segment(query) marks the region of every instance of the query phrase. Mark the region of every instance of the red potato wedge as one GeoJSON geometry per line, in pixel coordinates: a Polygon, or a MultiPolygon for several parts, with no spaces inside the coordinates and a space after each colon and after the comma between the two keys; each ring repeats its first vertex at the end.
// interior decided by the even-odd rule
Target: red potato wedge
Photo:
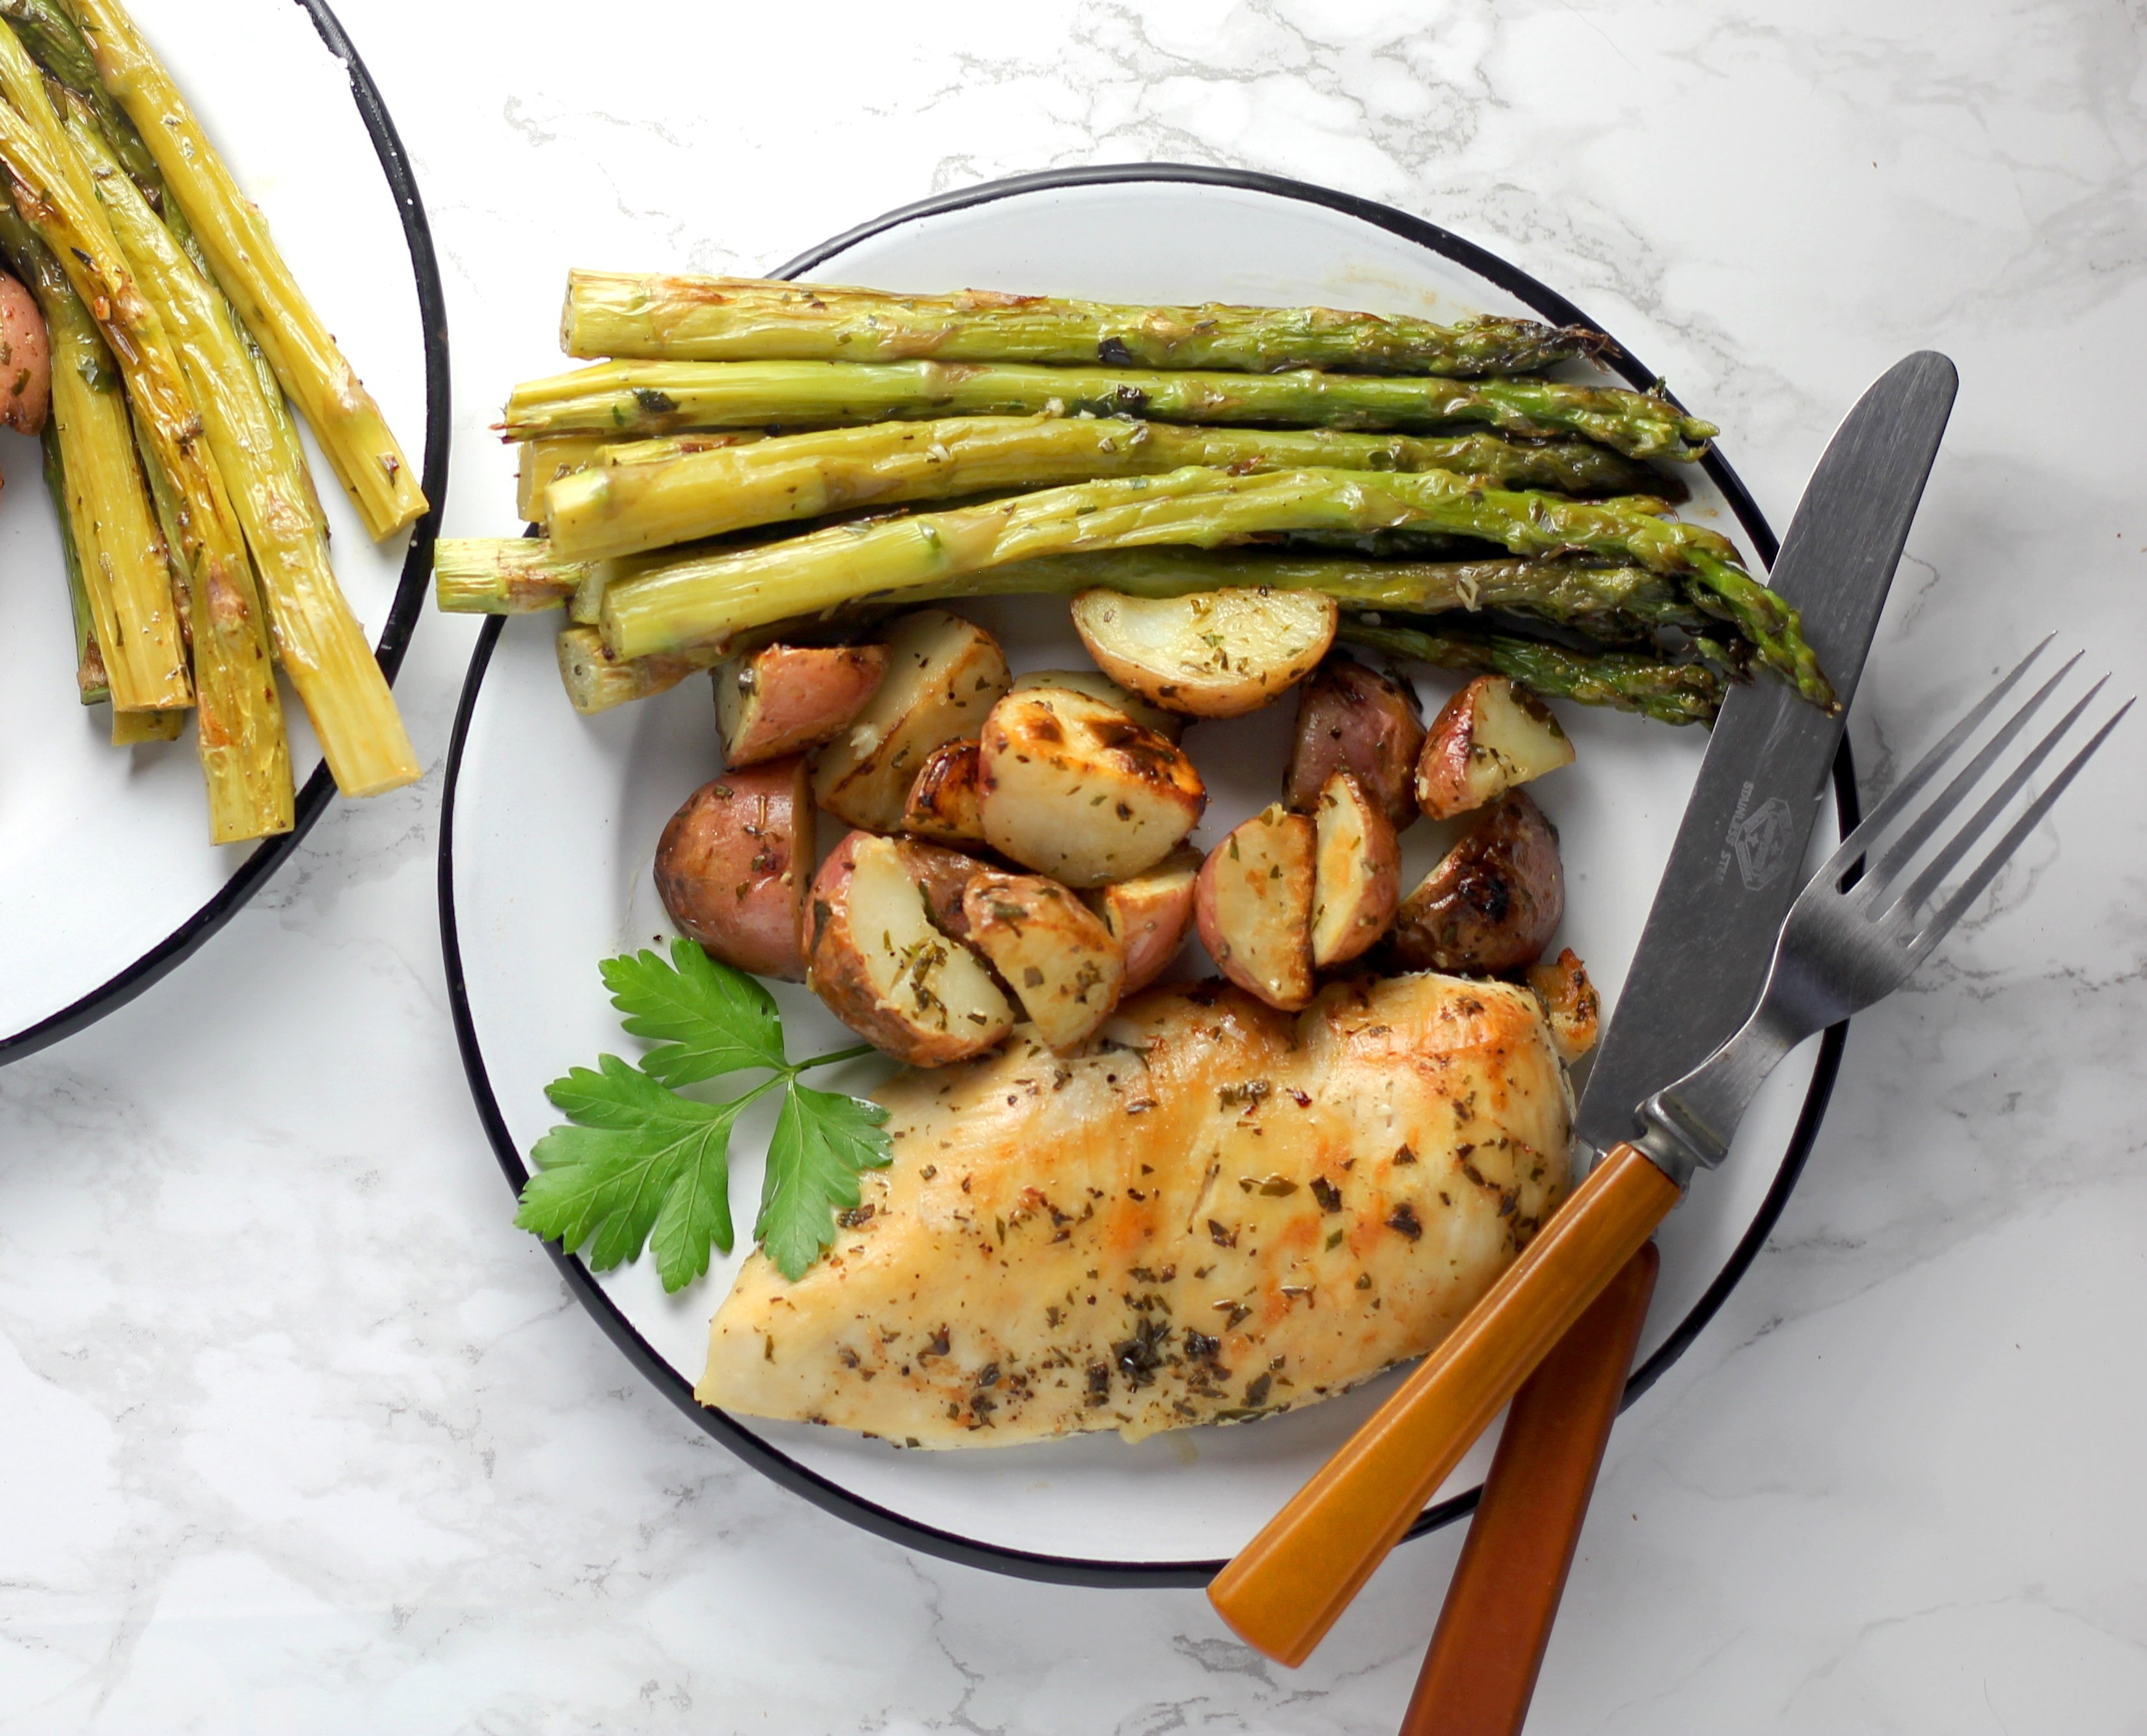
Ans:
{"type": "Polygon", "coordinates": [[[1414,799],[1425,815],[1444,819],[1479,808],[1505,792],[1573,762],[1574,746],[1541,699],[1499,675],[1484,675],[1471,679],[1440,709],[1423,743],[1414,778],[1414,799]]]}
{"type": "Polygon", "coordinates": [[[1203,943],[1223,975],[1272,1007],[1293,1011],[1309,1004],[1314,991],[1311,933],[1315,878],[1316,834],[1313,820],[1274,804],[1235,829],[1206,858],[1196,882],[1195,916],[1203,943]]]}
{"type": "Polygon", "coordinates": [[[1045,877],[988,871],[970,880],[963,898],[969,941],[998,971],[1043,1042],[1054,1049],[1066,1049],[1086,1039],[1109,1015],[1119,1002],[1125,972],[1124,952],[1099,917],[1071,891],[1045,877]]]}
{"type": "Polygon", "coordinates": [[[978,858],[950,848],[908,838],[893,840],[903,865],[924,895],[928,913],[934,925],[953,938],[967,940],[968,928],[963,898],[969,882],[979,874],[997,871],[978,858]]]}
{"type": "Polygon", "coordinates": [[[1419,816],[1412,784],[1426,734],[1420,705],[1414,687],[1345,657],[1328,658],[1300,687],[1296,727],[1284,787],[1284,803],[1294,812],[1314,813],[1328,782],[1337,771],[1352,773],[1397,831],[1406,829],[1419,816]]]}
{"type": "Polygon", "coordinates": [[[34,438],[43,431],[49,413],[52,381],[49,336],[41,312],[32,293],[16,278],[0,273],[0,424],[34,438]]]}
{"type": "Polygon", "coordinates": [[[1040,688],[1009,695],[993,707],[983,730],[981,820],[986,839],[996,852],[1072,887],[1085,888],[1128,878],[1159,863],[1197,823],[1206,804],[1206,788],[1191,762],[1178,747],[1099,701],[1071,690],[1040,688]]]}
{"type": "Polygon", "coordinates": [[[843,1023],[896,1060],[919,1067],[939,1067],[979,1054],[1003,1039],[1015,1022],[1015,1010],[983,963],[963,943],[943,933],[931,919],[925,896],[893,840],[853,831],[822,866],[811,891],[807,919],[809,933],[808,985],[843,1023]]]}
{"type": "Polygon", "coordinates": [[[973,738],[944,743],[928,756],[910,791],[901,821],[901,830],[913,837],[952,845],[984,843],[981,813],[982,757],[979,740],[973,738]]]}
{"type": "Polygon", "coordinates": [[[978,733],[987,713],[1011,684],[1003,654],[992,636],[965,620],[939,610],[921,610],[896,620],[887,637],[888,673],[847,729],[819,748],[814,756],[814,793],[821,806],[853,826],[884,833],[898,830],[910,788],[929,753],[947,742],[978,733]]]}
{"type": "Polygon", "coordinates": [[[1160,863],[1137,876],[1089,890],[1084,898],[1124,951],[1125,975],[1119,991],[1122,1000],[1153,984],[1177,958],[1194,923],[1194,890],[1202,858],[1199,851],[1181,844],[1160,863]]]}
{"type": "Polygon", "coordinates": [[[1358,958],[1385,936],[1394,923],[1399,902],[1400,856],[1397,833],[1382,809],[1351,773],[1339,770],[1328,779],[1314,818],[1316,842],[1314,906],[1311,923],[1312,961],[1315,968],[1326,968],[1358,958]]]}
{"type": "Polygon", "coordinates": [[[1316,593],[1239,588],[1167,598],[1143,598],[1099,588],[1078,593],[1072,604],[1073,624],[1103,673],[1154,705],[1199,718],[1244,715],[1271,702],[1314,669],[1332,645],[1339,620],[1339,606],[1332,598],[1316,593]]]}
{"type": "Polygon", "coordinates": [[[806,975],[801,939],[804,897],[815,855],[815,817],[803,759],[798,756],[726,773],[695,791],[673,815],[661,835],[654,860],[654,881],[664,907],[678,927],[720,962],[756,974],[798,980],[806,975]]]}
{"type": "Polygon", "coordinates": [[[1174,743],[1181,739],[1188,719],[1184,716],[1147,703],[1096,669],[1050,669],[1028,673],[1016,678],[1011,691],[1022,692],[1041,688],[1067,689],[1085,694],[1118,710],[1174,743]]]}
{"type": "Polygon", "coordinates": [[[1539,960],[1562,919],[1564,900],[1563,871],[1555,831],[1528,794],[1515,789],[1499,798],[1401,906],[1394,932],[1394,950],[1409,967],[1459,973],[1499,973],[1520,970],[1539,960]]]}
{"type": "Polygon", "coordinates": [[[851,723],[880,686],[888,668],[888,653],[884,646],[803,647],[778,644],[727,662],[713,671],[716,710],[727,767],[748,766],[818,746],[833,738],[851,723]]]}
{"type": "Polygon", "coordinates": [[[1539,963],[1529,968],[1524,980],[1544,1003],[1554,1046],[1561,1060],[1570,1065],[1594,1048],[1599,1028],[1599,998],[1579,958],[1569,948],[1563,950],[1555,960],[1539,963]]]}

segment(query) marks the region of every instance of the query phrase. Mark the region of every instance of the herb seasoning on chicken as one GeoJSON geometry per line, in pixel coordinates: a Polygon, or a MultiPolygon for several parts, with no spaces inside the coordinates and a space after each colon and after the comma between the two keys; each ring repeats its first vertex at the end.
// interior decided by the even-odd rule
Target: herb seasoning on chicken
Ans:
{"type": "Polygon", "coordinates": [[[1329,1397],[1435,1344],[1519,1253],[1562,1195],[1569,1176],[1569,1093],[1539,1001],[1524,988],[1424,974],[1332,984],[1302,1013],[1282,1013],[1220,983],[1153,991],[1127,1004],[1079,1052],[1057,1056],[1021,1030],[1006,1049],[955,1067],[903,1074],[878,1094],[891,1112],[893,1166],[862,1177],[863,1197],[823,1261],[790,1283],[760,1254],[752,1257],[714,1318],[700,1399],[743,1414],[831,1423],[926,1447],[998,1445],[1114,1428],[1130,1438],[1196,1423],[1244,1420],[1329,1397]]]}

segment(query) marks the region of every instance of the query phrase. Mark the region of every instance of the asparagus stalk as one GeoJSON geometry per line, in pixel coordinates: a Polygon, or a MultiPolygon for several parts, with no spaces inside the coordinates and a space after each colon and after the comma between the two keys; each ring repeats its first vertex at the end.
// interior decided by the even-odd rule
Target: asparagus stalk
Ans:
{"type": "Polygon", "coordinates": [[[293,801],[288,751],[261,610],[240,530],[222,476],[200,437],[200,419],[161,321],[136,288],[93,193],[88,169],[64,136],[28,57],[11,30],[0,26],[0,159],[15,178],[17,207],[65,270],[115,357],[147,440],[145,459],[162,466],[180,503],[184,557],[189,568],[198,749],[208,790],[212,838],[223,843],[290,829],[293,801]]]}
{"type": "Polygon", "coordinates": [[[104,88],[133,123],[210,261],[217,280],[271,362],[278,379],[306,417],[371,535],[383,539],[414,522],[427,509],[425,498],[386,421],[291,273],[258,209],[246,198],[174,84],[118,0],[70,0],[104,88]]]}
{"type": "Polygon", "coordinates": [[[558,655],[562,682],[576,711],[591,716],[619,705],[667,691],[694,673],[716,667],[729,653],[700,650],[630,660],[616,658],[604,647],[600,633],[593,626],[568,625],[558,637],[558,655]]]}
{"type": "Polygon", "coordinates": [[[1517,555],[1594,554],[1683,582],[1690,603],[1732,620],[1757,653],[1816,705],[1834,701],[1792,611],[1744,573],[1732,547],[1716,533],[1613,502],[1578,503],[1544,494],[1491,490],[1443,471],[1388,477],[1315,469],[1241,477],[1194,467],[1157,477],[1092,483],[1031,493],[991,504],[834,528],[756,548],[714,552],[657,568],[607,589],[601,622],[606,644],[622,658],[676,651],[777,618],[823,611],[871,595],[906,593],[1032,557],[1172,544],[1211,548],[1273,533],[1305,530],[1370,531],[1406,525],[1494,540],[1517,555]]]}
{"type": "Polygon", "coordinates": [[[85,706],[109,703],[109,679],[95,635],[94,618],[70,517],[70,502],[57,419],[48,416],[41,439],[43,476],[57,513],[77,655],[77,681],[80,703],[85,706]]]}
{"type": "Polygon", "coordinates": [[[577,432],[653,435],[698,428],[855,423],[958,414],[1018,415],[1070,411],[1181,423],[1299,424],[1349,429],[1430,429],[1474,423],[1529,438],[1581,437],[1635,458],[1697,459],[1716,430],[1656,395],[1529,379],[1460,381],[1302,372],[1259,374],[912,362],[855,364],[819,361],[703,363],[631,361],[602,364],[518,386],[508,401],[503,429],[511,439],[577,432]]]}
{"type": "Polygon", "coordinates": [[[188,713],[183,710],[167,709],[135,712],[114,711],[112,716],[110,740],[114,747],[130,746],[176,740],[182,732],[188,713]]]}
{"type": "MultiPolygon", "coordinates": [[[[1418,613],[1503,610],[1581,629],[1703,629],[1712,618],[1691,606],[1671,583],[1640,568],[1564,558],[1456,561],[1374,561],[1346,555],[1309,555],[1261,548],[1204,549],[1160,547],[1035,558],[963,577],[943,587],[923,585],[898,593],[903,604],[988,595],[1028,594],[1069,596],[1098,587],[1144,597],[1169,598],[1230,588],[1312,590],[1334,596],[1347,608],[1418,613]]],[[[508,614],[541,612],[571,603],[601,568],[630,576],[633,563],[563,562],[546,538],[441,539],[435,549],[438,605],[445,612],[508,614]]],[[[861,604],[891,600],[867,595],[861,604]]]]}
{"type": "Polygon", "coordinates": [[[306,488],[303,470],[279,437],[272,403],[217,293],[195,268],[124,170],[85,108],[70,98],[65,121],[69,138],[91,168],[105,212],[142,290],[171,338],[198,404],[211,454],[229,487],[232,505],[253,555],[279,660],[307,708],[332,773],[345,795],[370,796],[413,783],[423,774],[386,680],[329,565],[324,528],[306,488]]]}
{"type": "MultiPolygon", "coordinates": [[[[1632,486],[1654,476],[1643,467],[1579,442],[1533,446],[1484,433],[1440,438],[1311,431],[1177,427],[1126,418],[977,416],[824,430],[678,456],[669,463],[629,462],[623,455],[550,483],[546,502],[548,535],[563,558],[597,559],[638,553],[763,524],[806,519],[861,505],[930,500],[1165,472],[1197,464],[1249,472],[1314,468],[1404,473],[1439,468],[1498,480],[1560,487],[1589,474],[1632,486]]],[[[667,442],[647,442],[623,450],[655,457],[667,442]]]]}
{"type": "MultiPolygon", "coordinates": [[[[59,262],[8,202],[0,198],[0,248],[39,302],[52,343],[53,405],[46,436],[47,475],[81,582],[80,607],[86,612],[104,685],[119,710],[183,707],[191,703],[191,686],[164,543],[158,533],[136,455],[133,431],[118,372],[95,323],[59,262]]],[[[78,683],[86,658],[78,629],[78,683]]]]}
{"type": "Polygon", "coordinates": [[[1722,676],[1702,663],[1679,663],[1626,651],[1583,652],[1505,633],[1479,631],[1434,617],[1412,627],[1377,623],[1344,614],[1337,635],[1349,643],[1442,668],[1501,674],[1543,696],[1635,712],[1669,724],[1713,722],[1724,691],[1722,676]]]}
{"type": "Polygon", "coordinates": [[[568,355],[698,361],[803,359],[867,362],[930,359],[1265,372],[1311,368],[1469,378],[1537,372],[1568,359],[1598,358],[1611,347],[1600,333],[1491,316],[1455,325],[1319,308],[1129,306],[969,290],[938,297],[764,279],[576,271],[572,271],[561,335],[568,355]]]}
{"type": "Polygon", "coordinates": [[[440,538],[434,546],[435,605],[445,613],[516,614],[557,608],[571,598],[593,563],[561,561],[553,553],[547,538],[440,538]]]}
{"type": "Polygon", "coordinates": [[[656,463],[759,441],[765,437],[758,430],[731,430],[644,439],[629,439],[582,434],[549,437],[523,443],[518,474],[518,510],[525,523],[541,523],[549,517],[548,490],[554,482],[593,468],[656,463]]]}

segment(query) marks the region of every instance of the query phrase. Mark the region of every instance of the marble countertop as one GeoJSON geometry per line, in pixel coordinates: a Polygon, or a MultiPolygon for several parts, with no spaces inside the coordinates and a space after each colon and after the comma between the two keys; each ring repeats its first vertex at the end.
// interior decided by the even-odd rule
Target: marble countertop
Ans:
{"type": "MultiPolygon", "coordinates": [[[[471,627],[428,615],[400,686],[430,776],[413,791],[333,811],[265,893],[191,963],[103,1023],[0,1077],[0,1732],[1383,1732],[1396,1727],[1459,1541],[1452,1530],[1399,1551],[1309,1666],[1284,1672],[1231,1641],[1197,1593],[1070,1591],[948,1567],[869,1538],[763,1482],[640,1383],[518,1231],[463,1084],[442,985],[433,883],[440,767],[471,627]]],[[[2134,416],[2147,315],[2147,18],[2136,5],[1808,5],[1669,3],[1061,0],[966,11],[944,32],[917,10],[646,5],[625,12],[346,0],[342,11],[413,157],[442,257],[453,338],[456,432],[449,533],[495,533],[511,510],[508,461],[485,430],[507,383],[550,365],[559,286],[569,263],[756,271],[887,207],[1000,174],[1145,158],[1234,164],[1326,183],[1420,213],[1505,253],[1610,322],[1712,415],[1763,507],[1784,523],[1834,423],[1866,381],[1911,347],[1951,353],[1964,388],[1852,728],[1869,782],[2019,645],[2062,627],[2134,683],[2147,663],[2147,535],[2134,416]]],[[[1532,1731],[1654,1736],[1739,1731],[2147,1732],[2147,1184],[2137,1033],[2147,1021],[2147,922],[2135,725],[1910,991],[1855,1024],[1831,1116],[1773,1243],[1695,1348],[1618,1428],[1544,1671],[1532,1731]]]]}

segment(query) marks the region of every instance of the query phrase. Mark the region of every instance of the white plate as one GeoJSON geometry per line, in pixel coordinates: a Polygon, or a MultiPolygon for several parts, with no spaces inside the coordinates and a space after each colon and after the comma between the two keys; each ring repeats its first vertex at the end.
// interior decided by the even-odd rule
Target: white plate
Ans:
{"type": "MultiPolygon", "coordinates": [[[[519,1188],[529,1147],[555,1120],[543,1085],[602,1051],[632,1052],[596,976],[598,959],[670,934],[650,883],[653,847],[668,813],[719,767],[709,692],[702,682],[590,721],[573,715],[558,688],[548,618],[490,623],[471,664],[451,754],[441,857],[443,941],[459,1033],[474,1093],[508,1178],[519,1188]]],[[[868,1528],[941,1554],[1026,1575],[1095,1583],[1204,1583],[1382,1399],[1394,1375],[1344,1398],[1246,1427],[1185,1430],[1129,1446],[1113,1435],[996,1450],[906,1453],[838,1430],[729,1418],[692,1403],[709,1320],[745,1249],[696,1285],[667,1298],[648,1261],[596,1278],[575,1258],[560,1263],[601,1326],[690,1415],[777,1478],[868,1528]]],[[[1318,303],[1452,318],[1480,310],[1590,321],[1554,294],[1479,250],[1404,215],[1308,187],[1197,170],[1146,167],[1024,178],[907,209],[813,250],[785,273],[920,291],[971,286],[1132,301],[1318,303]]],[[[1614,1003],[1706,741],[1704,733],[1565,705],[1579,767],[1536,787],[1564,841],[1570,906],[1564,933],[1614,1003]]],[[[1643,1348],[1642,1385],[1678,1353],[1744,1268],[1800,1162],[1833,1068],[1813,1045],[1779,1072],[1745,1123],[1738,1154],[1663,1230],[1664,1267],[1643,1348]]],[[[1287,704],[1188,737],[1214,798],[1199,838],[1211,841],[1274,797],[1292,709],[1287,704]]],[[[1003,638],[1016,671],[1084,661],[1062,604],[1023,598],[964,609],[1003,638]]],[[[1697,484],[1688,515],[1717,524],[1764,562],[1774,540],[1719,461],[1697,484]]],[[[843,1029],[801,988],[776,988],[797,1053],[844,1043],[843,1029]]],[[[1468,1509],[1489,1448],[1458,1472],[1420,1528],[1468,1509]]],[[[764,1128],[740,1129],[733,1197],[755,1198],[764,1128]]],[[[1411,868],[1427,867],[1430,828],[1417,828],[1411,868]]],[[[1455,683],[1434,677],[1424,688],[1434,702],[1455,683]]]]}
{"type": "MultiPolygon", "coordinates": [[[[173,968],[226,921],[281,863],[334,794],[302,708],[285,688],[294,772],[301,782],[293,833],[252,845],[212,846],[191,730],[178,742],[123,750],[108,745],[109,708],[81,707],[75,694],[72,629],[58,528],[33,441],[0,435],[0,572],[6,573],[8,628],[0,651],[0,1064],[88,1025],[173,968]]],[[[129,0],[130,8],[251,196],[267,213],[281,249],[412,456],[433,509],[412,532],[374,545],[308,435],[343,587],[392,677],[421,606],[447,470],[448,378],[444,307],[425,219],[403,153],[377,92],[323,0],[129,0]]]]}

